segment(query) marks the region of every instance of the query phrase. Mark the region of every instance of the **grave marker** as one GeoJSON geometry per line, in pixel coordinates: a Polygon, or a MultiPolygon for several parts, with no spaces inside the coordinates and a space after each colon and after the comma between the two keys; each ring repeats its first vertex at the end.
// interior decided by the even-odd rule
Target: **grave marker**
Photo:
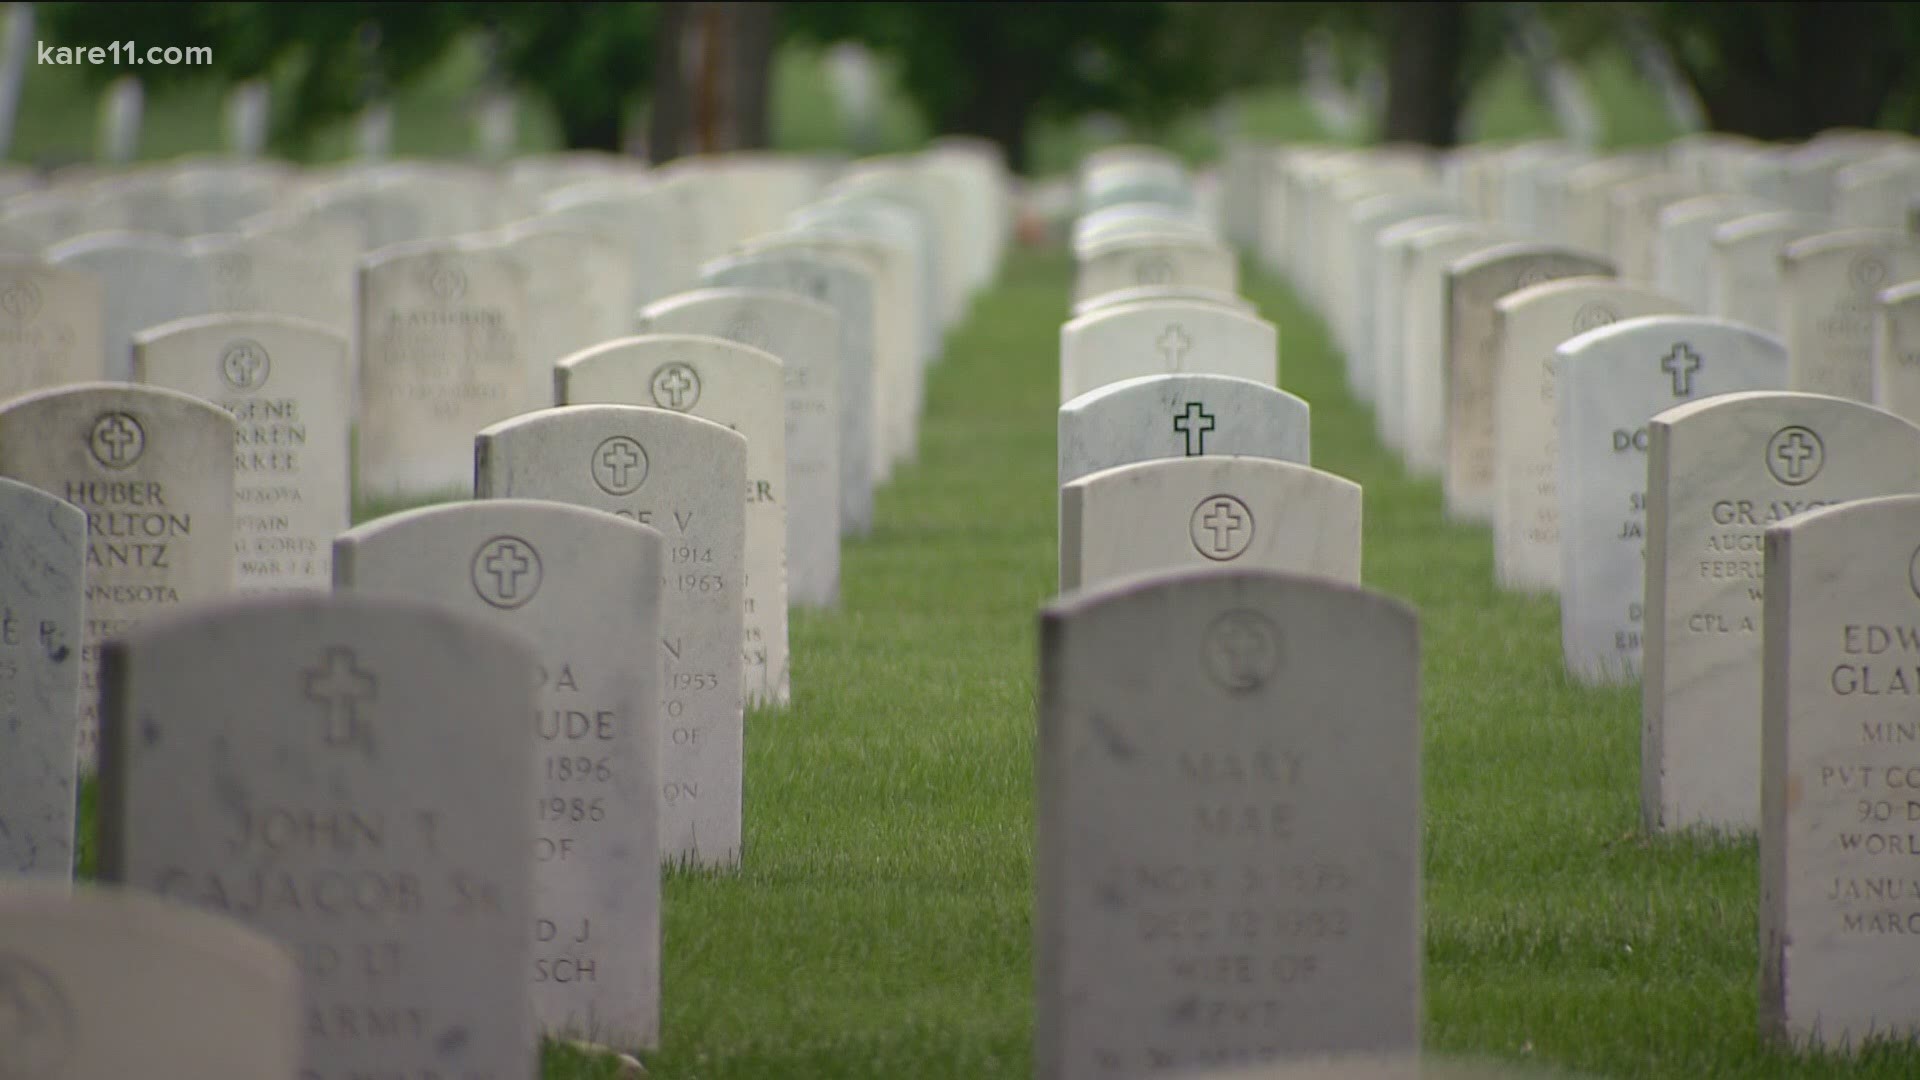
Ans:
{"type": "Polygon", "coordinates": [[[47,262],[92,276],[100,285],[102,320],[98,339],[102,347],[100,366],[108,380],[123,381],[130,377],[133,335],[150,327],[179,318],[203,314],[211,310],[212,288],[206,269],[181,240],[166,236],[126,231],[104,231],[77,236],[53,245],[44,253],[47,262]]]}
{"type": "Polygon", "coordinates": [[[1360,577],[1361,488],[1351,481],[1304,465],[1261,458],[1211,457],[1156,459],[1081,476],[1061,487],[1060,582],[1062,591],[1101,584],[1126,575],[1192,567],[1242,567],[1312,574],[1358,585],[1360,577]]]}
{"type": "Polygon", "coordinates": [[[1117,237],[1089,247],[1081,257],[1074,296],[1080,302],[1112,290],[1140,286],[1183,285],[1230,293],[1238,293],[1237,261],[1232,251],[1216,241],[1165,235],[1117,237]]]}
{"type": "Polygon", "coordinates": [[[555,398],[561,405],[600,404],[644,406],[680,412],[714,421],[742,434],[747,440],[745,559],[741,583],[744,620],[742,688],[749,705],[785,705],[790,699],[786,557],[786,510],[784,377],[779,359],[768,353],[736,341],[693,335],[650,334],[609,341],[561,360],[555,368],[555,398]]]}
{"type": "Polygon", "coordinates": [[[728,339],[763,351],[779,359],[784,380],[788,601],[797,606],[836,607],[839,583],[840,451],[844,428],[840,421],[838,370],[840,362],[840,318],[830,306],[796,294],[769,289],[726,288],[681,293],[643,309],[636,329],[645,334],[696,334],[728,339]]]}
{"type": "Polygon", "coordinates": [[[1701,316],[1652,316],[1621,320],[1574,337],[1556,349],[1556,397],[1561,435],[1559,460],[1561,633],[1565,666],[1577,681],[1590,684],[1630,682],[1639,673],[1646,569],[1645,509],[1647,426],[1654,415],[1688,401],[1741,390],[1780,389],[1785,382],[1785,349],[1777,338],[1725,320],[1701,316]]]}
{"type": "Polygon", "coordinates": [[[235,917],[291,947],[302,966],[306,990],[304,1076],[339,1077],[390,1071],[412,1075],[527,1076],[535,1069],[535,1044],[528,992],[532,825],[531,716],[536,669],[529,647],[503,633],[439,609],[343,595],[300,594],[212,605],[143,626],[106,646],[100,840],[102,877],[235,917]]]}
{"type": "Polygon", "coordinates": [[[80,686],[86,514],[61,499],[23,483],[0,478],[0,747],[0,881],[13,874],[70,881],[73,871],[77,785],[75,748],[80,686]]]}
{"type": "Polygon", "coordinates": [[[741,834],[743,604],[740,581],[744,559],[747,440],[717,423],[663,409],[608,405],[575,405],[542,410],[493,425],[475,436],[475,493],[478,498],[537,498],[603,510],[658,529],[665,539],[660,654],[646,640],[629,643],[643,664],[656,654],[664,667],[660,721],[661,859],[720,867],[738,863],[741,834]]]}
{"type": "Polygon", "coordinates": [[[1150,375],[1195,373],[1234,376],[1273,386],[1278,382],[1278,346],[1275,325],[1251,314],[1216,304],[1188,300],[1150,302],[1102,308],[1064,323],[1060,332],[1061,403],[1066,403],[1084,393],[1117,381],[1150,375]]]}
{"type": "Polygon", "coordinates": [[[134,379],[209,400],[234,415],[234,534],[235,587],[243,592],[330,587],[332,537],[352,524],[349,484],[351,411],[347,341],[317,323],[262,314],[203,316],[164,324],[135,337],[134,379]]]}
{"type": "Polygon", "coordinates": [[[1751,832],[1759,828],[1763,532],[1768,526],[1807,510],[1859,498],[1920,492],[1920,428],[1884,411],[1843,399],[1798,393],[1753,392],[1722,395],[1662,411],[1649,423],[1645,642],[1643,684],[1642,816],[1650,832],[1698,825],[1751,832]]]}
{"type": "Polygon", "coordinates": [[[1761,762],[1760,1016],[1763,1033],[1799,1044],[1817,1041],[1832,1050],[1855,1053],[1869,1036],[1904,1040],[1920,1032],[1920,1007],[1912,992],[1912,975],[1920,960],[1920,897],[1904,867],[1911,854],[1909,777],[1920,778],[1913,704],[1917,687],[1912,629],[1920,606],[1919,497],[1909,495],[1870,499],[1817,510],[1766,529],[1761,762]]]}
{"type": "Polygon", "coordinates": [[[1058,410],[1058,483],[1064,484],[1097,471],[1148,460],[1204,456],[1247,456],[1310,464],[1310,409],[1306,402],[1273,386],[1230,376],[1183,374],[1144,376],[1108,384],[1072,399],[1058,410]]]}
{"type": "Polygon", "coordinates": [[[1495,303],[1494,339],[1498,354],[1494,384],[1494,565],[1497,584],[1507,589],[1557,591],[1560,580],[1560,533],[1558,484],[1559,414],[1555,399],[1555,349],[1564,341],[1588,330],[1627,318],[1683,312],[1679,302],[1638,285],[1603,277],[1575,277],[1543,282],[1507,294],[1495,303]]]}
{"type": "Polygon", "coordinates": [[[661,639],[661,533],[603,512],[548,502],[500,499],[430,507],[390,515],[344,533],[334,542],[336,584],[345,590],[434,604],[521,637],[535,648],[539,674],[533,723],[534,788],[532,961],[524,975],[542,1031],[629,1049],[655,1045],[659,1029],[660,905],[658,785],[660,664],[652,650],[635,664],[633,644],[661,639]]]}
{"type": "Polygon", "coordinates": [[[81,769],[91,772],[95,763],[98,722],[100,644],[145,619],[218,598],[233,588],[233,450],[236,428],[230,413],[200,399],[170,390],[124,384],[94,383],[38,392],[0,406],[0,474],[64,499],[84,511],[87,526],[84,623],[79,652],[82,676],[79,706],[78,748],[81,769]]]}
{"type": "Polygon", "coordinates": [[[1920,422],[1920,282],[1907,282],[1885,290],[1875,298],[1875,337],[1873,349],[1873,403],[1911,421],[1920,422]]]}
{"type": "Polygon", "coordinates": [[[1244,570],[1157,575],[1064,596],[1042,612],[1036,868],[1036,1062],[1040,1075],[1057,1078],[1142,1076],[1202,1065],[1345,1051],[1411,1052],[1418,1046],[1421,986],[1418,647],[1416,616],[1401,603],[1330,580],[1244,570]]]}
{"type": "Polygon", "coordinates": [[[1781,250],[1782,336],[1789,346],[1791,388],[1869,402],[1873,400],[1872,340],[1874,298],[1888,286],[1920,276],[1920,248],[1893,231],[1849,230],[1817,234],[1787,243],[1781,250]]]}
{"type": "Polygon", "coordinates": [[[0,256],[0,403],[33,391],[72,383],[101,381],[107,377],[102,332],[105,317],[99,281],[88,273],[46,263],[27,256],[0,256]]]}
{"type": "Polygon", "coordinates": [[[130,890],[89,887],[72,894],[60,888],[11,883],[0,891],[0,990],[6,1039],[0,1046],[0,1075],[27,1080],[136,1076],[150,1080],[296,1080],[300,1055],[302,988],[294,958],[278,943],[237,923],[130,890]]]}
{"type": "Polygon", "coordinates": [[[1509,243],[1486,248],[1462,257],[1448,268],[1443,279],[1446,309],[1444,336],[1444,485],[1447,513],[1456,519],[1491,521],[1494,509],[1496,368],[1500,359],[1495,306],[1500,299],[1520,289],[1553,279],[1585,275],[1611,276],[1614,268],[1600,257],[1560,247],[1530,243],[1509,243]]]}

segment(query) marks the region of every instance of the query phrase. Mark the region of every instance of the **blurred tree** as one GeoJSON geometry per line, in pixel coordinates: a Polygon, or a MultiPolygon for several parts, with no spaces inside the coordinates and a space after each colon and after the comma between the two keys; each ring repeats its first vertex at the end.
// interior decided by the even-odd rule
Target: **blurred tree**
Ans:
{"type": "Polygon", "coordinates": [[[937,132],[982,135],[1002,145],[1016,171],[1026,167],[1028,134],[1037,119],[1111,112],[1150,129],[1162,128],[1186,110],[1215,102],[1230,89],[1283,76],[1298,61],[1297,36],[1327,4],[1123,3],[1030,4],[974,3],[807,3],[782,6],[787,30],[821,42],[856,40],[899,60],[901,84],[937,132]]]}
{"type": "Polygon", "coordinates": [[[544,99],[553,108],[567,147],[619,151],[628,108],[645,93],[657,65],[655,45],[662,8],[676,5],[633,3],[475,3],[432,5],[463,10],[455,13],[466,26],[482,25],[491,31],[499,48],[503,73],[516,85],[544,99]]]}
{"type": "Polygon", "coordinates": [[[777,31],[776,4],[754,0],[733,2],[661,3],[654,47],[654,88],[649,134],[649,157],[657,163],[686,153],[765,148],[770,144],[769,101],[773,55],[777,31]],[[690,71],[683,66],[689,54],[696,59],[690,71]]]}
{"type": "Polygon", "coordinates": [[[1700,99],[1713,129],[1768,139],[1800,139],[1832,127],[1872,127],[1890,120],[1911,127],[1920,117],[1920,68],[1909,60],[1920,46],[1920,5],[1905,3],[1797,3],[1731,4],[1670,2],[1631,5],[1654,26],[1700,99]]]}

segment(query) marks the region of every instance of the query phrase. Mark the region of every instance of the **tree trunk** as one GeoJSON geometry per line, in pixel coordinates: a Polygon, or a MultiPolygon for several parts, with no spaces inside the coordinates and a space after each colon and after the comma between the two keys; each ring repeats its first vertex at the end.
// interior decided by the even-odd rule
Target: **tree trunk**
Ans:
{"type": "Polygon", "coordinates": [[[1387,21],[1388,87],[1382,138],[1389,143],[1408,142],[1448,148],[1456,144],[1458,119],[1463,102],[1461,59],[1465,44],[1467,12],[1465,2],[1398,2],[1383,5],[1380,10],[1387,21]]]}
{"type": "Polygon", "coordinates": [[[1713,129],[1768,140],[1802,140],[1830,127],[1872,127],[1879,121],[1900,78],[1903,62],[1894,24],[1884,4],[1793,4],[1740,6],[1738,18],[1731,13],[1702,27],[1711,31],[1715,46],[1711,58],[1703,59],[1675,47],[1674,56],[1706,109],[1713,129]]]}
{"type": "Polygon", "coordinates": [[[683,154],[687,132],[688,96],[682,62],[682,50],[691,4],[686,2],[664,2],[659,7],[652,78],[652,96],[648,140],[648,159],[656,166],[683,154]]]}
{"type": "Polygon", "coordinates": [[[771,145],[769,113],[772,65],[774,60],[776,4],[762,0],[745,0],[729,5],[733,14],[732,58],[729,97],[733,107],[733,149],[764,149],[771,145]]]}
{"type": "Polygon", "coordinates": [[[974,70],[991,74],[977,90],[960,101],[948,116],[941,117],[937,126],[941,134],[977,135],[993,141],[1002,148],[1008,169],[1015,174],[1026,174],[1030,164],[1028,145],[1029,126],[1037,99],[1032,83],[1017,64],[997,65],[986,58],[976,58],[974,70]]]}

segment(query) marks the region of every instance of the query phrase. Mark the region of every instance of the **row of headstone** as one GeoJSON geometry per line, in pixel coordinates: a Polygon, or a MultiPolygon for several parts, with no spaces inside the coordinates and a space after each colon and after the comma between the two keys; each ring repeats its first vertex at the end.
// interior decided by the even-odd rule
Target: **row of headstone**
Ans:
{"type": "Polygon", "coordinates": [[[1920,244],[1910,234],[1909,208],[1920,189],[1920,142],[1886,133],[1834,132],[1797,147],[1766,147],[1720,136],[1689,137],[1652,153],[1606,156],[1550,144],[1467,149],[1440,157],[1405,149],[1242,148],[1228,163],[1225,215],[1236,239],[1294,282],[1327,317],[1355,395],[1372,405],[1380,436],[1414,472],[1438,479],[1450,518],[1491,525],[1498,585],[1559,594],[1565,669],[1582,684],[1641,683],[1642,811],[1647,828],[1759,832],[1762,852],[1762,1020],[1769,1034],[1853,1049],[1870,1037],[1920,1030],[1920,1011],[1900,974],[1920,958],[1889,937],[1907,932],[1915,897],[1887,856],[1907,851],[1904,743],[1913,741],[1897,707],[1913,672],[1900,666],[1920,585],[1911,548],[1875,555],[1919,511],[1920,429],[1906,393],[1902,305],[1920,289],[1920,244]]]}
{"type": "Polygon", "coordinates": [[[1312,467],[1308,403],[1277,388],[1276,330],[1236,294],[1238,264],[1195,203],[1185,168],[1161,152],[1127,146],[1090,156],[1080,173],[1083,214],[1073,227],[1079,274],[1074,314],[1061,331],[1059,598],[1042,613],[1036,923],[1038,1075],[1056,1078],[1187,1074],[1229,1063],[1275,1062],[1350,1052],[1406,1054],[1418,1048],[1420,1007],[1418,643],[1414,614],[1403,605],[1360,589],[1360,487],[1312,467]]]}
{"type": "Polygon", "coordinates": [[[360,274],[359,342],[313,322],[253,311],[132,325],[131,383],[53,381],[0,407],[0,671],[9,687],[0,739],[0,873],[67,880],[73,865],[77,736],[99,730],[102,876],[233,916],[294,950],[304,975],[303,1076],[383,1070],[526,1076],[539,1030],[631,1048],[653,1045],[659,1026],[659,882],[662,863],[725,868],[741,861],[744,703],[786,701],[789,568],[798,603],[836,604],[840,537],[871,527],[872,489],[914,450],[922,370],[1001,258],[1003,182],[999,163],[964,142],[911,157],[858,163],[776,234],[751,239],[698,273],[707,283],[637,305],[628,289],[603,290],[591,267],[538,294],[493,240],[420,241],[369,255],[360,274]],[[569,305],[607,317],[592,337],[532,352],[527,317],[569,305]],[[458,460],[462,502],[403,511],[349,529],[352,497],[402,503],[433,488],[458,460]],[[419,484],[377,482],[381,466],[419,484]]]}

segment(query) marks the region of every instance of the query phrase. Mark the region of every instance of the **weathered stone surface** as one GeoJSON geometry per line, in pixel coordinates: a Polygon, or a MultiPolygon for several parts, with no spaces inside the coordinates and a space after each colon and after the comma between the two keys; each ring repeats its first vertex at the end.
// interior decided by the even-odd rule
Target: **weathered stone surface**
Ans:
{"type": "Polygon", "coordinates": [[[34,391],[72,383],[101,381],[107,377],[103,339],[104,303],[99,280],[85,272],[45,263],[24,255],[0,255],[0,402],[34,391]]]}
{"type": "Polygon", "coordinates": [[[1061,404],[1109,383],[1148,375],[1194,373],[1234,376],[1269,385],[1278,385],[1278,336],[1273,324],[1245,312],[1208,302],[1160,300],[1098,309],[1065,323],[1060,330],[1061,404]]]}
{"type": "Polygon", "coordinates": [[[1247,456],[1310,464],[1310,409],[1304,400],[1270,385],[1231,376],[1182,374],[1145,376],[1111,383],[1081,395],[1061,407],[1058,414],[1058,482],[1062,485],[1094,472],[1148,460],[1204,456],[1247,456]]]}
{"type": "Polygon", "coordinates": [[[65,881],[72,879],[77,796],[76,735],[80,691],[86,514],[57,497],[17,481],[0,479],[0,879],[16,874],[65,881]]]}

